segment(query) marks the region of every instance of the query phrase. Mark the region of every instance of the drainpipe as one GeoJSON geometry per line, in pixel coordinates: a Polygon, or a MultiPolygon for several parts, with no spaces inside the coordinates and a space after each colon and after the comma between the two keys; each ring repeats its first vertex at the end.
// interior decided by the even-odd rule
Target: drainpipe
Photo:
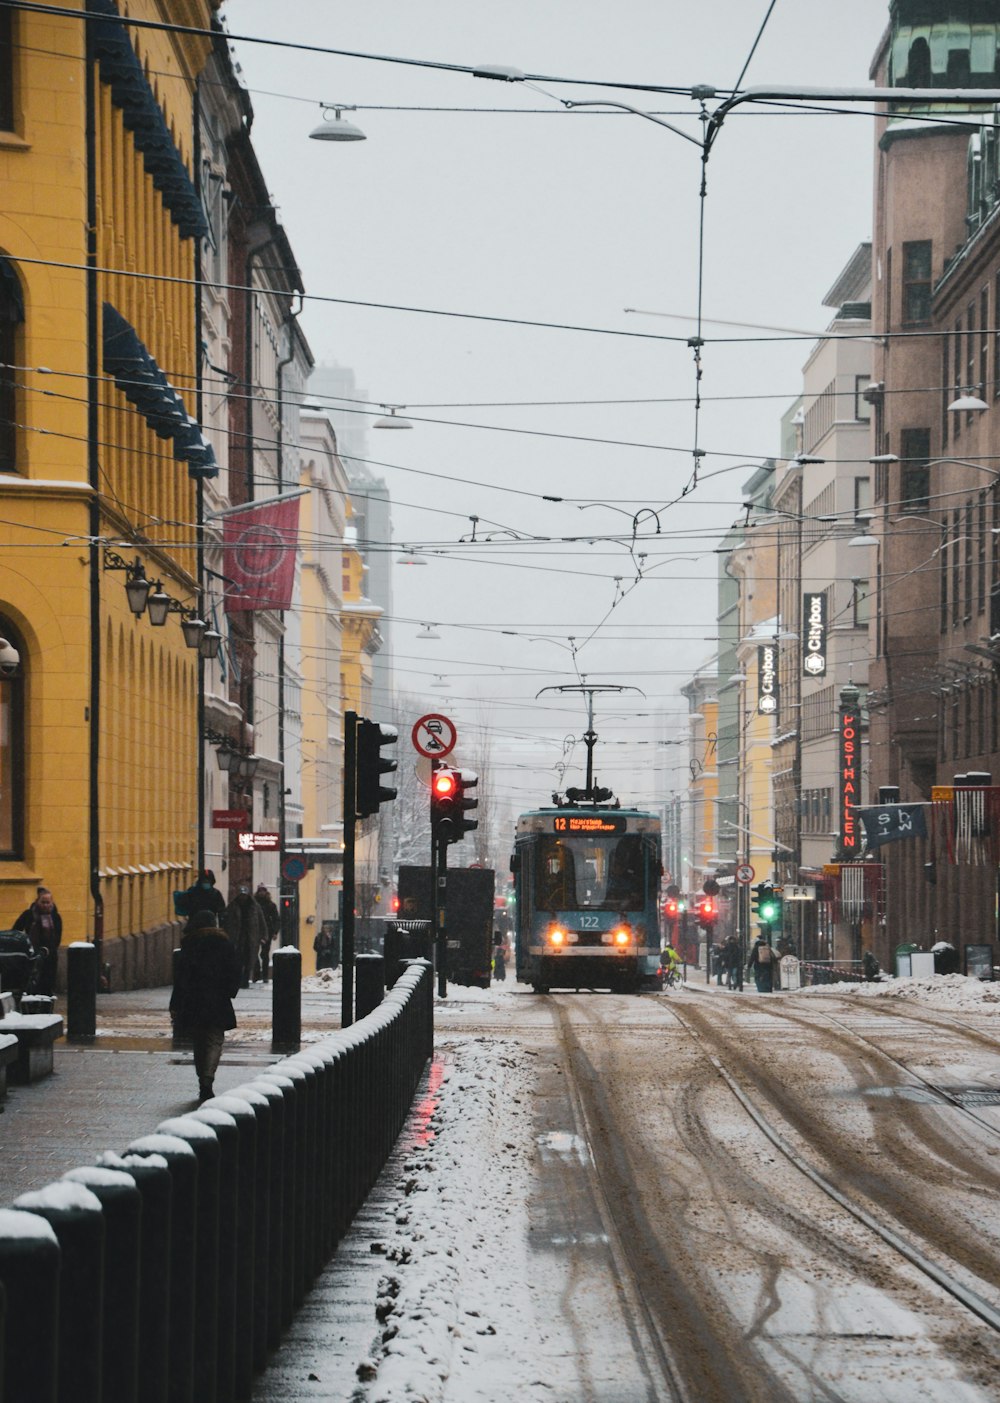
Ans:
{"type": "Polygon", "coordinates": [[[98,340],[100,323],[98,299],[97,270],[96,121],[94,87],[95,57],[92,38],[95,26],[87,24],[85,44],[87,200],[86,311],[88,331],[87,366],[89,387],[87,413],[90,544],[90,621],[89,790],[89,880],[93,911],[93,942],[95,946],[98,988],[103,968],[104,910],[100,878],[100,760],[101,652],[101,550],[98,540],[100,529],[98,442],[98,340]]]}
{"type": "MultiPolygon", "coordinates": [[[[279,895],[286,850],[285,718],[285,631],[283,625],[278,644],[278,758],[280,773],[278,800],[279,850],[279,895]]],[[[302,308],[301,294],[298,309],[289,309],[284,322],[288,335],[288,354],[276,363],[276,383],[278,418],[276,450],[277,488],[279,496],[283,489],[284,431],[284,407],[283,372],[294,356],[294,329],[302,308]]],[[[285,941],[293,934],[295,944],[299,945],[300,933],[298,903],[296,898],[292,908],[294,913],[293,932],[283,931],[282,936],[285,941]]]]}

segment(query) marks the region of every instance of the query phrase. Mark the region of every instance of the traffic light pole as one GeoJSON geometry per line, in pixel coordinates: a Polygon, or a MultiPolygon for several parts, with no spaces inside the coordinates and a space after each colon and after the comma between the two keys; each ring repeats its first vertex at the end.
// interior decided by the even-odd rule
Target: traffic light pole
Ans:
{"type": "MultiPolygon", "coordinates": [[[[435,960],[437,968],[437,989],[439,997],[447,998],[446,960],[447,956],[446,918],[447,860],[448,837],[441,832],[434,818],[432,798],[431,848],[432,908],[435,960]]],[[[440,761],[432,759],[432,787],[435,773],[443,767],[440,761]]]]}
{"type": "Polygon", "coordinates": [[[344,801],[343,823],[344,832],[342,943],[342,980],[341,1025],[344,1029],[353,1023],[353,994],[355,959],[355,843],[357,764],[357,714],[348,710],[345,714],[344,777],[343,791],[344,801]]]}

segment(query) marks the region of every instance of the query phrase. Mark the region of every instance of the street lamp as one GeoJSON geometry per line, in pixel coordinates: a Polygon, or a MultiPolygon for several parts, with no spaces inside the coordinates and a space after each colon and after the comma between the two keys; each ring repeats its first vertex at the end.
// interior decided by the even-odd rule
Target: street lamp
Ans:
{"type": "Polygon", "coordinates": [[[321,121],[309,134],[310,139],[334,142],[360,141],[366,139],[366,134],[357,126],[341,117],[342,111],[357,111],[355,105],[320,103],[323,116],[321,121]],[[334,113],[333,120],[329,116],[330,111],[334,113]]]}

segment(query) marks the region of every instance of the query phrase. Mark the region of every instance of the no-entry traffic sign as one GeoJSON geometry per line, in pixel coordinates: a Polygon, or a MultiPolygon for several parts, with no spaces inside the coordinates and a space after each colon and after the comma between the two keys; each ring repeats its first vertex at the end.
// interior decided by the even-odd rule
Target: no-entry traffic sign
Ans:
{"type": "Polygon", "coordinates": [[[411,737],[415,749],[426,758],[443,758],[453,750],[457,739],[457,733],[454,723],[448,718],[440,714],[427,714],[419,719],[412,728],[411,737]]]}

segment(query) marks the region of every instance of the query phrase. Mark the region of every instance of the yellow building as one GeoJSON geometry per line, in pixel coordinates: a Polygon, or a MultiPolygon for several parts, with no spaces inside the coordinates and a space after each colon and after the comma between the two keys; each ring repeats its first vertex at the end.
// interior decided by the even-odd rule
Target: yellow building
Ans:
{"type": "MultiPolygon", "coordinates": [[[[0,358],[9,369],[0,370],[0,632],[18,655],[16,663],[0,648],[0,709],[0,920],[8,926],[44,883],[52,888],[64,922],[64,941],[95,937],[117,983],[162,982],[169,978],[173,889],[188,885],[197,851],[198,653],[181,634],[182,610],[197,610],[199,479],[216,471],[197,424],[198,358],[196,256],[205,221],[194,181],[194,81],[208,54],[201,37],[123,25],[115,0],[93,0],[64,17],[6,9],[0,19],[0,358]],[[125,584],[141,606],[144,579],[154,604],[138,616],[129,608],[125,584]]],[[[169,19],[207,29],[215,6],[208,0],[175,0],[169,19]]],[[[129,16],[159,22],[167,7],[152,0],[131,0],[129,16]]]]}

